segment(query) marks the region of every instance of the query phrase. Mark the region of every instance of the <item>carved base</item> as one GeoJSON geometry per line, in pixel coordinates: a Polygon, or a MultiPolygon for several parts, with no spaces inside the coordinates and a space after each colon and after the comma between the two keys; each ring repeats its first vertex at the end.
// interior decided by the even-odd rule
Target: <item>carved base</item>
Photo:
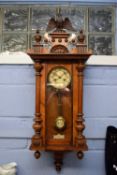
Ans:
{"type": "Polygon", "coordinates": [[[55,162],[54,161],[55,165],[56,171],[60,172],[61,171],[61,167],[63,164],[63,154],[65,153],[61,152],[54,152],[54,156],[55,162]]]}
{"type": "Polygon", "coordinates": [[[42,142],[42,137],[39,135],[35,134],[32,138],[30,148],[30,150],[36,151],[37,150],[42,150],[43,145],[42,142]]]}
{"type": "Polygon", "coordinates": [[[75,147],[77,147],[79,151],[84,151],[88,150],[88,146],[87,145],[85,136],[81,135],[83,136],[80,138],[76,137],[75,142],[75,147]]]}

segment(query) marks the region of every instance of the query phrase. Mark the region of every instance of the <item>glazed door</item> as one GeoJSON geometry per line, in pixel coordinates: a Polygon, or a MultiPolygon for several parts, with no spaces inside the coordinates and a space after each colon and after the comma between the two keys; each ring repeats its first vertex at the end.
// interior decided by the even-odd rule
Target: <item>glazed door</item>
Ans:
{"type": "Polygon", "coordinates": [[[65,148],[65,147],[69,149],[70,146],[72,146],[72,137],[73,125],[72,106],[72,65],[70,64],[53,64],[49,63],[51,64],[47,64],[46,69],[46,119],[45,123],[46,127],[46,144],[49,149],[53,148],[51,147],[53,146],[57,146],[57,149],[65,148]]]}

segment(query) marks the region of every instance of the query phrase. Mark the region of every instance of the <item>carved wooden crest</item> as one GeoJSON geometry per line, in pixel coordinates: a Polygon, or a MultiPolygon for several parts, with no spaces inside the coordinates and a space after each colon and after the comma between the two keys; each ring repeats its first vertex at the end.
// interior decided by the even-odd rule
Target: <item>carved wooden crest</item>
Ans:
{"type": "Polygon", "coordinates": [[[61,12],[60,8],[58,8],[55,17],[52,17],[49,21],[46,30],[45,34],[43,36],[41,35],[40,34],[39,30],[36,31],[36,35],[34,36],[35,42],[34,46],[33,44],[33,49],[35,53],[48,54],[46,53],[66,54],[81,53],[81,54],[89,52],[87,49],[87,45],[85,41],[85,35],[82,29],[78,32],[74,29],[70,20],[68,17],[63,18],[61,12]]]}
{"type": "Polygon", "coordinates": [[[65,29],[72,31],[76,31],[72,25],[72,24],[69,18],[67,17],[63,18],[63,17],[61,13],[61,8],[57,8],[56,12],[56,16],[51,18],[48,23],[46,30],[47,32],[50,31],[54,30],[59,31],[65,29]]]}

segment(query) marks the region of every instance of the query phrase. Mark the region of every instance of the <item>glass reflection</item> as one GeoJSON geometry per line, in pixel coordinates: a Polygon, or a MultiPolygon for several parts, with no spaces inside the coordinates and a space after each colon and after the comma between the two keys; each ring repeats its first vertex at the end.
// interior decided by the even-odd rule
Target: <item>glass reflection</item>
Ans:
{"type": "Polygon", "coordinates": [[[5,9],[4,12],[4,25],[3,29],[8,31],[21,30],[25,30],[27,29],[28,15],[28,10],[26,9],[5,9]]]}
{"type": "Polygon", "coordinates": [[[25,35],[19,34],[12,34],[14,35],[9,34],[5,34],[4,37],[3,50],[6,51],[6,50],[13,51],[22,51],[26,50],[26,39],[27,41],[26,33],[25,35]]]}
{"type": "Polygon", "coordinates": [[[112,55],[112,36],[90,36],[89,39],[89,49],[90,47],[93,51],[93,54],[100,55],[112,55]]]}
{"type": "Polygon", "coordinates": [[[92,32],[112,32],[112,10],[108,9],[97,9],[93,8],[95,9],[90,9],[89,14],[89,31],[92,32]]]}

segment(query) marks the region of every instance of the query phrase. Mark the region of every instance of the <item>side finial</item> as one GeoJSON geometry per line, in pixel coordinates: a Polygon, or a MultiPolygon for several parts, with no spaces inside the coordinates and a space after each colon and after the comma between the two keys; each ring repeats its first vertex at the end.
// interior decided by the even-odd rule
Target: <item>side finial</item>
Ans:
{"type": "Polygon", "coordinates": [[[84,44],[85,40],[85,36],[86,37],[82,29],[79,31],[79,34],[77,38],[78,39],[78,43],[83,44],[84,44]]]}
{"type": "Polygon", "coordinates": [[[36,34],[35,34],[34,38],[37,44],[38,43],[39,44],[41,40],[42,37],[41,36],[39,30],[36,30],[36,34]]]}

